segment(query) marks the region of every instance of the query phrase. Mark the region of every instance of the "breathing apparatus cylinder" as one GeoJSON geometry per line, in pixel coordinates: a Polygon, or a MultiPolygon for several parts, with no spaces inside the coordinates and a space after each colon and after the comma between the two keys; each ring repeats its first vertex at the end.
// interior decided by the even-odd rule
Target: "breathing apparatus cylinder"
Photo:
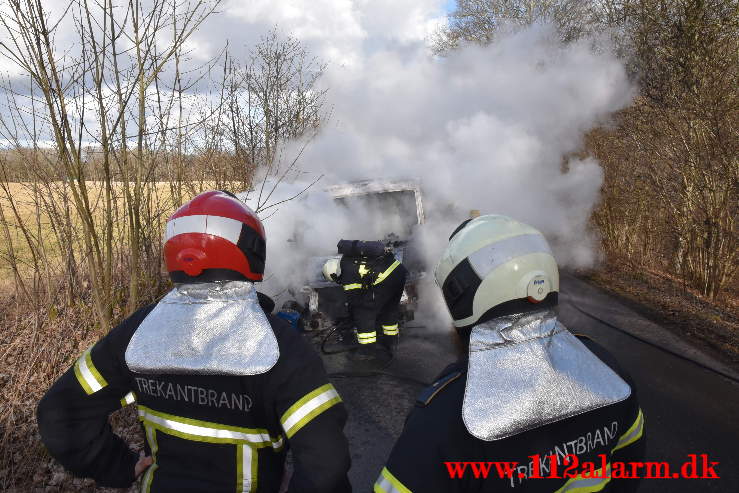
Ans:
{"type": "Polygon", "coordinates": [[[339,254],[354,257],[377,257],[382,256],[385,252],[385,245],[380,241],[371,241],[347,240],[341,239],[337,245],[337,250],[339,254]]]}

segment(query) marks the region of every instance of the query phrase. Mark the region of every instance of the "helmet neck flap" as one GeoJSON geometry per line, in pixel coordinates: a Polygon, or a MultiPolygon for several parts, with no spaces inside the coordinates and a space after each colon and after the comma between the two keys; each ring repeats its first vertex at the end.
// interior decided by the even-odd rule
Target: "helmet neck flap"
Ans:
{"type": "Polygon", "coordinates": [[[166,295],[142,321],[130,341],[125,353],[126,364],[132,371],[141,373],[166,374],[252,375],[265,373],[275,365],[279,357],[279,347],[271,325],[259,303],[254,283],[238,281],[225,281],[205,284],[198,283],[178,285],[166,295]]]}
{"type": "Polygon", "coordinates": [[[550,310],[495,318],[472,328],[470,337],[468,371],[462,411],[464,425],[473,436],[486,441],[502,439],[622,401],[630,396],[631,388],[613,370],[601,361],[561,324],[550,310]]]}

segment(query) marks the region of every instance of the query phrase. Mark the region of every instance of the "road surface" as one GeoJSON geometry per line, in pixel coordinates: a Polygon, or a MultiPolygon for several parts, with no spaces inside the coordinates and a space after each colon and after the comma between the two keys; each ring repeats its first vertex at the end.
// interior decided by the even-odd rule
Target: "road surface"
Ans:
{"type": "MultiPolygon", "coordinates": [[[[683,463],[689,454],[709,454],[710,460],[719,462],[717,470],[721,477],[717,480],[684,479],[676,480],[643,479],[639,492],[739,492],[739,384],[700,365],[714,369],[739,380],[739,375],[676,337],[667,330],[652,323],[620,304],[603,291],[569,275],[563,275],[559,317],[561,321],[574,332],[586,334],[610,350],[633,376],[646,420],[647,440],[647,460],[669,462],[672,468],[683,463]],[[665,351],[660,347],[696,361],[699,365],[665,351]],[[643,340],[639,340],[614,328],[619,328],[643,340]]],[[[353,463],[350,476],[356,492],[369,491],[384,463],[423,382],[431,382],[438,372],[455,359],[452,340],[448,330],[416,326],[412,322],[405,331],[395,360],[381,371],[390,375],[361,376],[356,372],[361,369],[341,355],[324,357],[328,371],[351,413],[346,431],[349,438],[353,463]]]]}

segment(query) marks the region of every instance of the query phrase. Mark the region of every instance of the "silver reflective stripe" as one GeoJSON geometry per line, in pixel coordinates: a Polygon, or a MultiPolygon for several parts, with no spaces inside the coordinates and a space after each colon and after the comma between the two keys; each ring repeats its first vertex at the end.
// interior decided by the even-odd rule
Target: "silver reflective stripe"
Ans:
{"type": "Polygon", "coordinates": [[[282,426],[288,438],[290,438],[304,426],[314,418],[327,409],[340,402],[341,398],[335,389],[332,384],[326,384],[311,392],[299,400],[285,412],[281,419],[282,426]]]}
{"type": "Polygon", "coordinates": [[[546,240],[543,236],[535,234],[530,234],[511,237],[488,245],[469,255],[468,260],[478,276],[483,279],[493,270],[503,264],[517,257],[535,253],[542,253],[552,255],[551,250],[546,240]]]}
{"type": "Polygon", "coordinates": [[[373,284],[376,285],[380,283],[386,279],[400,264],[399,260],[395,260],[393,264],[386,269],[386,270],[379,274],[377,278],[374,282],[373,284]]]}
{"type": "Polygon", "coordinates": [[[594,476],[606,476],[604,477],[583,478],[580,474],[569,480],[558,490],[554,493],[565,493],[569,492],[586,493],[592,493],[597,492],[603,489],[611,479],[610,476],[610,464],[607,464],[605,473],[604,475],[602,469],[599,469],[594,472],[594,476]]]}
{"type": "Polygon", "coordinates": [[[136,400],[135,396],[133,392],[129,392],[120,400],[122,407],[132,404],[136,402],[136,400]]]}
{"type": "Polygon", "coordinates": [[[357,334],[357,339],[359,344],[368,344],[375,343],[377,339],[376,338],[376,331],[372,331],[374,332],[358,333],[357,334]]]}
{"type": "Polygon", "coordinates": [[[186,439],[215,443],[247,443],[257,447],[270,446],[278,450],[282,445],[282,437],[274,441],[265,430],[232,427],[186,418],[169,415],[155,411],[140,405],[138,411],[141,420],[167,433],[186,439]]]}
{"type": "Polygon", "coordinates": [[[240,236],[243,223],[237,220],[220,216],[206,215],[193,215],[189,216],[183,216],[170,220],[167,224],[165,238],[166,241],[179,234],[192,233],[199,233],[215,235],[236,244],[240,236]]]}
{"type": "Polygon", "coordinates": [[[399,331],[398,323],[393,325],[384,325],[382,326],[384,334],[387,335],[398,335],[399,331]]]}
{"type": "Polygon", "coordinates": [[[107,386],[107,383],[95,366],[92,360],[91,353],[92,346],[84,352],[77,360],[74,366],[74,371],[78,381],[88,395],[90,395],[98,391],[107,386]]]}
{"type": "Polygon", "coordinates": [[[616,445],[612,450],[612,452],[624,447],[634,442],[639,439],[642,435],[643,431],[644,419],[641,408],[635,421],[632,425],[627,432],[622,435],[616,445]]]}
{"type": "Polygon", "coordinates": [[[357,335],[357,339],[359,344],[368,344],[375,343],[377,339],[376,338],[376,333],[370,333],[363,335],[364,334],[359,334],[357,335]]]}
{"type": "Polygon", "coordinates": [[[251,493],[257,490],[257,466],[258,450],[247,444],[237,445],[237,493],[251,493]]]}
{"type": "Polygon", "coordinates": [[[406,487],[396,478],[391,473],[385,466],[376,480],[374,487],[374,493],[412,493],[411,490],[406,487]]]}
{"type": "Polygon", "coordinates": [[[150,493],[150,490],[154,474],[158,466],[156,462],[156,457],[158,450],[158,444],[156,438],[156,431],[153,427],[148,425],[145,423],[144,425],[146,433],[146,438],[151,450],[151,456],[154,462],[146,471],[142,480],[141,487],[141,493],[150,493]]]}
{"type": "Polygon", "coordinates": [[[156,456],[158,449],[156,433],[160,431],[180,438],[211,443],[227,443],[236,445],[236,491],[243,493],[251,493],[257,490],[257,464],[259,448],[271,446],[278,450],[282,445],[282,438],[276,441],[271,439],[265,431],[234,427],[174,416],[152,410],[143,406],[139,406],[139,415],[144,424],[154,463],[147,471],[142,481],[142,493],[149,493],[153,479],[153,474],[157,467],[156,456]]]}

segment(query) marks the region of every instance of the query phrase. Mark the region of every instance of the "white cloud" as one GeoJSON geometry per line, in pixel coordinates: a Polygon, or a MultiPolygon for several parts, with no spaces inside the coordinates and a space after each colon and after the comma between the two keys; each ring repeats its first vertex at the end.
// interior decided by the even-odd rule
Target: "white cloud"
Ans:
{"type": "Polygon", "coordinates": [[[228,38],[233,47],[252,46],[262,35],[275,26],[282,32],[291,34],[305,44],[311,53],[332,64],[340,66],[352,66],[362,62],[367,53],[389,45],[423,42],[444,19],[443,0],[288,0],[284,1],[256,0],[245,2],[241,0],[227,0],[222,6],[220,15],[209,20],[195,38],[199,41],[207,40],[212,47],[218,46],[212,40],[228,38]]]}
{"type": "MultiPolygon", "coordinates": [[[[587,225],[602,181],[602,171],[593,159],[569,162],[569,172],[562,173],[563,158],[580,148],[583,133],[629,101],[631,91],[621,64],[608,53],[595,54],[586,42],[560,47],[548,27],[537,26],[500,39],[493,47],[470,47],[441,59],[430,54],[425,40],[444,20],[445,0],[226,0],[218,14],[208,19],[188,44],[192,67],[217,54],[228,40],[233,56],[245,56],[248,49],[273,27],[300,40],[310,52],[329,64],[321,83],[328,89],[328,103],[333,113],[316,140],[309,145],[300,165],[313,176],[325,174],[322,186],[363,178],[421,177],[430,221],[418,235],[431,266],[450,231],[472,209],[511,215],[540,228],[553,242],[560,262],[570,265],[590,265],[596,255],[587,225]]],[[[362,237],[367,233],[367,219],[342,215],[324,197],[286,204],[269,222],[269,269],[286,278],[306,254],[329,253],[336,243],[338,231],[362,237]],[[313,240],[299,252],[285,242],[297,231],[313,240]]],[[[65,30],[56,41],[61,48],[69,48],[74,35],[65,30]]],[[[284,154],[291,159],[297,151],[294,144],[284,154]]],[[[301,189],[302,183],[295,183],[289,189],[301,189]]]]}

